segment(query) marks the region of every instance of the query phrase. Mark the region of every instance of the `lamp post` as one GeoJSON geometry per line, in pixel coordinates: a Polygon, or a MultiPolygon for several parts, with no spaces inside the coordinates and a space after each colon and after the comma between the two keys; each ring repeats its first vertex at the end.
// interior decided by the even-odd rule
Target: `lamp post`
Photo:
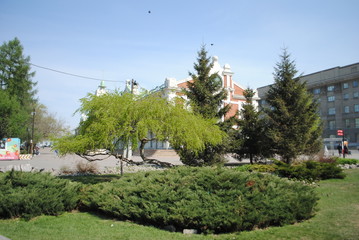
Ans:
{"type": "Polygon", "coordinates": [[[33,120],[35,120],[35,116],[36,112],[35,113],[35,109],[34,107],[32,114],[31,112],[32,116],[32,131],[30,145],[31,143],[31,154],[34,155],[34,139],[33,141],[34,137],[34,125],[35,121],[33,120]]]}

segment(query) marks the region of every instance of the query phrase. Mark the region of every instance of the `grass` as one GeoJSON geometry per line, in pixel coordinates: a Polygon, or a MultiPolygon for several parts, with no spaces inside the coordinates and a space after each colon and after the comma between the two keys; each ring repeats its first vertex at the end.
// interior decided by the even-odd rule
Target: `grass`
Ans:
{"type": "MultiPolygon", "coordinates": [[[[43,216],[27,221],[18,219],[6,220],[0,220],[0,234],[13,240],[30,239],[106,239],[186,239],[267,239],[300,239],[304,240],[308,239],[358,239],[359,233],[359,169],[346,170],[347,176],[344,180],[335,179],[320,181],[317,190],[321,198],[318,205],[318,210],[315,216],[310,220],[292,225],[281,227],[272,227],[267,229],[229,234],[217,235],[184,235],[180,233],[172,233],[148,226],[143,226],[128,222],[118,221],[94,214],[81,212],[66,213],[58,217],[48,216],[43,216]]],[[[104,181],[104,178],[94,178],[90,181],[81,180],[88,182],[104,181]]]]}

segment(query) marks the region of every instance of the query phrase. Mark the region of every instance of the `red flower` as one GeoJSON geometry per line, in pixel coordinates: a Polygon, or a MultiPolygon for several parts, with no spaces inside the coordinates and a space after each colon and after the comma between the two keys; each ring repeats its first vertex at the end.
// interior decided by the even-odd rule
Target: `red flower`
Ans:
{"type": "Polygon", "coordinates": [[[254,185],[255,183],[255,181],[251,180],[246,183],[246,187],[250,187],[254,185]]]}

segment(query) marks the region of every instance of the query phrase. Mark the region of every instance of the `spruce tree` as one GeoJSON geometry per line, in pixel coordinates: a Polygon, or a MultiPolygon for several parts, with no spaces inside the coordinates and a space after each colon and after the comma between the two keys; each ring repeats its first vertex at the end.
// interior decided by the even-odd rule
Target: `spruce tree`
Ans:
{"type": "Polygon", "coordinates": [[[270,126],[269,134],[272,140],[272,148],[274,152],[280,156],[283,161],[289,164],[297,157],[302,154],[306,154],[315,153],[319,151],[321,145],[321,141],[320,137],[322,132],[322,126],[320,117],[318,113],[318,103],[314,100],[312,95],[307,90],[306,83],[300,81],[300,78],[295,76],[298,72],[296,68],[295,62],[290,59],[290,55],[284,50],[280,61],[276,65],[274,75],[275,84],[271,86],[267,94],[267,101],[270,107],[266,110],[270,126]]]}
{"type": "Polygon", "coordinates": [[[235,146],[233,151],[238,159],[249,158],[252,165],[254,161],[269,156],[270,154],[268,146],[268,139],[266,135],[266,123],[265,119],[261,116],[261,112],[257,110],[253,103],[253,98],[255,93],[253,89],[247,88],[244,92],[244,97],[246,98],[246,102],[242,106],[242,108],[239,113],[239,117],[241,117],[237,120],[238,126],[238,130],[235,132],[233,144],[235,146]]]}
{"type": "Polygon", "coordinates": [[[185,90],[185,93],[189,99],[192,108],[194,112],[199,114],[208,119],[213,118],[221,119],[229,110],[230,106],[229,105],[223,106],[223,100],[225,100],[227,96],[226,92],[222,85],[222,82],[220,78],[217,73],[209,74],[214,64],[210,62],[210,57],[207,57],[207,52],[204,45],[198,53],[197,63],[194,63],[194,68],[197,73],[188,73],[193,80],[187,82],[188,89],[185,90]]]}
{"type": "MultiPolygon", "coordinates": [[[[197,61],[194,65],[195,73],[189,73],[193,81],[187,81],[187,89],[184,90],[185,95],[188,97],[190,105],[194,113],[198,114],[207,119],[215,119],[220,123],[221,120],[230,109],[229,105],[224,106],[223,103],[227,96],[226,92],[222,85],[222,81],[217,73],[210,73],[213,65],[210,60],[210,57],[207,57],[207,52],[204,45],[198,53],[197,61]]],[[[198,153],[196,153],[184,148],[176,149],[183,163],[196,166],[206,165],[210,165],[224,161],[223,155],[226,150],[226,144],[224,144],[214,145],[207,144],[204,150],[198,153]]],[[[219,123],[220,126],[224,128],[224,124],[219,123]]]]}

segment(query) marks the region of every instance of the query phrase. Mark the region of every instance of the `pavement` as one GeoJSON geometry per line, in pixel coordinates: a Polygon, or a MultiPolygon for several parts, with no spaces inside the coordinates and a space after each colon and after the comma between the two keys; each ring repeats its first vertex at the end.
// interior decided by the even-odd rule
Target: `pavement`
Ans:
{"type": "MultiPolygon", "coordinates": [[[[88,163],[88,161],[79,156],[74,154],[70,154],[63,156],[59,156],[50,148],[42,148],[39,155],[34,155],[32,159],[26,160],[9,160],[11,161],[0,160],[0,169],[5,170],[10,170],[13,168],[16,170],[29,171],[34,168],[35,169],[45,171],[58,172],[64,169],[75,169],[77,164],[81,162],[84,163],[88,163]]],[[[101,172],[108,172],[109,169],[114,169],[119,167],[119,160],[112,156],[102,160],[93,162],[101,172]]],[[[180,161],[178,156],[152,156],[161,161],[169,162],[175,165],[182,165],[181,161],[180,161]]],[[[139,156],[133,156],[131,159],[134,161],[143,161],[139,156]]]]}
{"type": "MultiPolygon", "coordinates": [[[[28,160],[14,160],[8,161],[0,160],[0,168],[2,171],[6,170],[10,170],[13,168],[16,170],[30,171],[33,168],[37,170],[48,171],[58,173],[64,169],[75,169],[78,162],[88,163],[86,160],[74,154],[69,154],[60,158],[57,154],[49,148],[44,148],[40,150],[40,155],[34,155],[32,159],[28,160]]],[[[119,168],[119,160],[112,156],[104,160],[94,162],[100,172],[109,172],[119,168]]],[[[153,156],[151,157],[157,159],[160,161],[169,162],[175,165],[182,165],[182,164],[177,155],[173,155],[169,156],[153,156]]],[[[359,150],[351,150],[352,154],[345,157],[350,158],[359,159],[359,150]]],[[[128,171],[133,171],[133,166],[124,165],[125,172],[128,171]]],[[[337,151],[329,150],[329,155],[339,156],[338,155],[337,151]]],[[[131,160],[138,161],[143,160],[138,156],[133,156],[131,160]]],[[[236,159],[229,159],[229,163],[239,163],[236,159]]],[[[248,160],[245,160],[240,163],[248,162],[248,160]]]]}

